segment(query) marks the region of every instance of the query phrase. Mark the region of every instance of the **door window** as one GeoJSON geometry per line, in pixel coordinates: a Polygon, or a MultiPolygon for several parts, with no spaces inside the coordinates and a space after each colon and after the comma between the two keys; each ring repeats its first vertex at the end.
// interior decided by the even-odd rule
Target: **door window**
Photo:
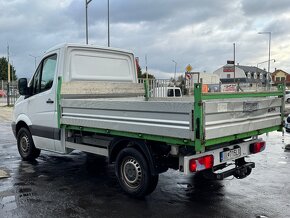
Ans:
{"type": "Polygon", "coordinates": [[[57,57],[57,55],[55,54],[46,58],[41,62],[36,71],[30,84],[31,90],[31,94],[34,95],[44,91],[48,90],[52,87],[55,73],[57,57]]]}
{"type": "Polygon", "coordinates": [[[180,97],[181,95],[180,89],[175,89],[175,97],[180,97]]]}
{"type": "Polygon", "coordinates": [[[47,58],[43,61],[43,65],[41,79],[41,83],[40,92],[42,92],[48,90],[52,87],[55,73],[56,65],[57,56],[56,54],[47,58]]]}
{"type": "Polygon", "coordinates": [[[34,95],[40,92],[39,79],[40,81],[40,71],[41,67],[40,65],[37,69],[35,74],[33,78],[32,85],[32,95],[34,95]]]}
{"type": "Polygon", "coordinates": [[[167,97],[174,97],[174,94],[173,89],[168,89],[167,93],[167,97]]]}

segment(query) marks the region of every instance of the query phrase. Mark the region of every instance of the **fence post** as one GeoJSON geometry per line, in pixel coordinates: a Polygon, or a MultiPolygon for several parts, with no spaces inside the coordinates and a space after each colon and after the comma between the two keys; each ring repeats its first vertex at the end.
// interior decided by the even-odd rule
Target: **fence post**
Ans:
{"type": "Polygon", "coordinates": [[[10,104],[9,90],[9,82],[7,82],[7,106],[11,105],[10,104]]]}

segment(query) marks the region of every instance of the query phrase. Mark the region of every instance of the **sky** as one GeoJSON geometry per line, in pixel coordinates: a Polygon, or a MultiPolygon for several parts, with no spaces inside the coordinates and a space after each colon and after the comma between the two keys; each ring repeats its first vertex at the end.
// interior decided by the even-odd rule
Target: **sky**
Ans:
{"type": "MultiPolygon", "coordinates": [[[[290,73],[290,0],[275,1],[271,0],[237,0],[233,1],[223,0],[148,0],[144,1],[128,0],[110,0],[110,39],[112,47],[130,50],[139,58],[141,67],[145,72],[145,56],[147,56],[148,72],[159,78],[167,79],[173,77],[175,64],[172,60],[177,61],[177,74],[185,73],[185,67],[189,64],[193,67],[193,71],[205,72],[210,73],[222,66],[229,60],[233,60],[233,43],[236,43],[236,63],[253,66],[268,60],[268,52],[269,34],[258,34],[258,32],[271,31],[271,58],[276,60],[271,62],[271,70],[280,69],[290,73]]],[[[85,43],[85,0],[52,0],[48,1],[32,0],[0,0],[0,57],[7,56],[7,44],[10,48],[10,59],[15,68],[18,77],[31,77],[35,71],[33,55],[38,62],[45,51],[53,46],[64,42],[85,43]]],[[[107,0],[92,0],[88,6],[89,44],[107,46],[107,0]]],[[[262,68],[267,68],[267,62],[258,66],[262,68]]]]}

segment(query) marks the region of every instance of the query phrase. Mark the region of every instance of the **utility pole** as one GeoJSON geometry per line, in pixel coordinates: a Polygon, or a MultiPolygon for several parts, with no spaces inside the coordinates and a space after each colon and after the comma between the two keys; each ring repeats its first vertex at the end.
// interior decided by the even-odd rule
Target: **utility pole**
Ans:
{"type": "Polygon", "coordinates": [[[39,56],[35,56],[30,54],[28,55],[34,58],[34,62],[35,68],[36,70],[36,67],[37,57],[39,57],[39,56]]]}
{"type": "Polygon", "coordinates": [[[10,82],[10,77],[11,79],[10,74],[10,69],[9,56],[9,45],[7,45],[7,56],[8,70],[8,79],[7,80],[9,84],[10,82]]]}
{"type": "Polygon", "coordinates": [[[146,53],[145,58],[146,72],[146,78],[148,81],[148,73],[147,69],[148,71],[147,62],[147,54],[146,53]]]}
{"type": "Polygon", "coordinates": [[[88,8],[88,4],[93,0],[85,0],[85,10],[86,24],[86,44],[88,44],[88,10],[87,12],[88,8]]]}
{"type": "Polygon", "coordinates": [[[176,72],[177,62],[174,60],[171,61],[174,62],[175,66],[174,77],[175,83],[176,81],[176,72]]]}
{"type": "Polygon", "coordinates": [[[9,55],[9,43],[7,46],[7,56],[8,70],[7,86],[7,103],[8,107],[10,105],[10,101],[9,94],[10,90],[9,92],[10,84],[9,85],[10,81],[10,70],[9,55]]]}
{"type": "Polygon", "coordinates": [[[269,36],[269,41],[268,56],[268,71],[266,80],[267,84],[267,87],[270,88],[270,80],[269,82],[270,74],[270,69],[271,53],[271,32],[269,31],[267,32],[260,32],[257,34],[268,34],[269,36]]]}
{"type": "Polygon", "coordinates": [[[107,16],[108,20],[108,25],[107,23],[108,27],[108,47],[110,47],[110,8],[109,4],[110,6],[109,0],[107,2],[107,7],[108,13],[107,11],[108,16],[107,14],[108,18],[107,16]]]}
{"type": "Polygon", "coordinates": [[[233,49],[234,55],[233,53],[234,59],[234,83],[236,83],[236,79],[235,68],[235,46],[236,48],[235,43],[233,43],[233,49]]]}

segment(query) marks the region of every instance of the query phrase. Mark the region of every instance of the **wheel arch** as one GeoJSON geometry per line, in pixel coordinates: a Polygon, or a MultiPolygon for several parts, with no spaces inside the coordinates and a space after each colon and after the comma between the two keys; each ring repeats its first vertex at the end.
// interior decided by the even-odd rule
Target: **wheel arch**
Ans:
{"type": "Polygon", "coordinates": [[[29,127],[26,122],[25,122],[21,120],[22,121],[19,121],[16,125],[16,137],[20,129],[24,127],[24,128],[28,129],[29,132],[31,132],[29,127]]]}
{"type": "Polygon", "coordinates": [[[16,136],[21,127],[25,127],[26,128],[31,132],[30,127],[28,127],[32,125],[32,123],[28,116],[24,114],[20,114],[17,118],[15,122],[16,124],[16,136]]]}
{"type": "Polygon", "coordinates": [[[128,138],[117,138],[113,140],[109,146],[109,163],[111,163],[115,162],[118,155],[121,150],[127,147],[133,147],[143,154],[149,166],[151,174],[154,175],[158,175],[158,171],[156,166],[155,165],[155,161],[154,159],[150,148],[145,141],[136,139],[128,138]]]}

